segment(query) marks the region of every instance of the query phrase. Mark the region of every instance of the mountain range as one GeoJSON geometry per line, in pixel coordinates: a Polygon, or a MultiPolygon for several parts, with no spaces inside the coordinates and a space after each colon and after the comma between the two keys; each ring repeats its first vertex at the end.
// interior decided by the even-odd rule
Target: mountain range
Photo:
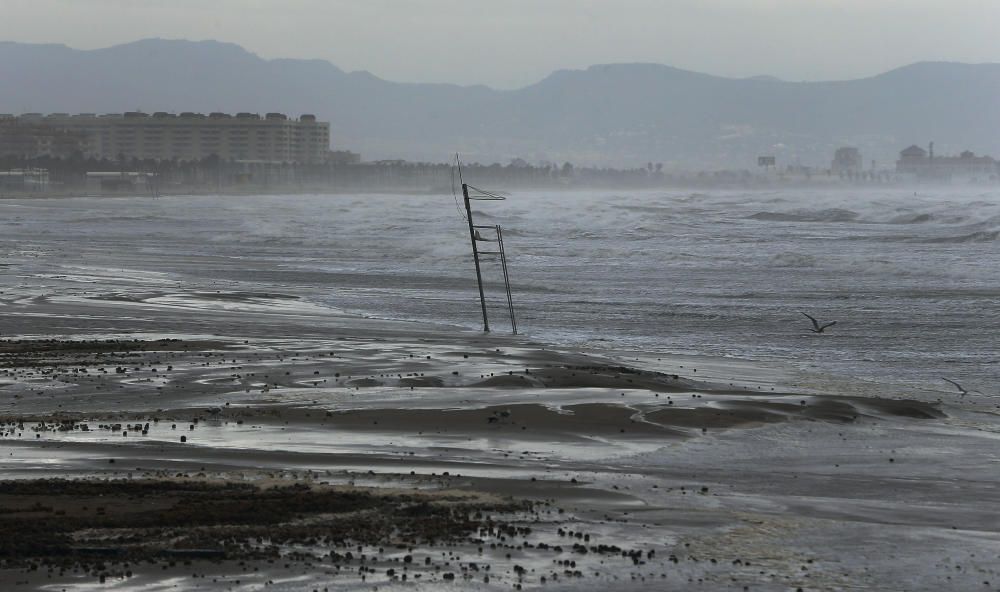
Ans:
{"type": "Polygon", "coordinates": [[[765,76],[739,79],[714,76],[656,64],[612,64],[557,71],[537,83],[515,90],[498,90],[483,86],[391,82],[365,72],[347,72],[324,60],[263,59],[237,45],[213,41],[148,39],[97,50],[76,50],[63,45],[0,42],[0,112],[227,111],[310,113],[330,122],[332,147],[360,152],[367,159],[399,158],[443,163],[456,151],[477,162],[505,162],[513,158],[636,167],[650,161],[683,168],[754,168],[757,155],[776,155],[779,163],[827,166],[836,147],[859,146],[865,159],[888,164],[904,146],[935,141],[936,151],[943,154],[967,149],[1000,157],[1000,64],[920,62],[868,78],[826,82],[788,82],[765,76]]]}

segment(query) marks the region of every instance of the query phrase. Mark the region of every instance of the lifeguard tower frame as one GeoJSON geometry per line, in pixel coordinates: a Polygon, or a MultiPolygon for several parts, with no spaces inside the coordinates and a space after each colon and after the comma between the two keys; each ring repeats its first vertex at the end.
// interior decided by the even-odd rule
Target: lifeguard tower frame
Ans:
{"type": "Polygon", "coordinates": [[[468,224],[483,318],[483,332],[490,332],[485,293],[482,274],[481,257],[485,256],[499,262],[503,276],[507,306],[513,335],[518,333],[511,292],[508,268],[504,246],[502,226],[498,225],[475,225],[471,205],[472,201],[504,201],[506,197],[466,184],[462,176],[461,165],[456,154],[457,168],[461,185],[466,217],[468,224]],[[478,242],[495,243],[495,250],[480,251],[478,242]]]}

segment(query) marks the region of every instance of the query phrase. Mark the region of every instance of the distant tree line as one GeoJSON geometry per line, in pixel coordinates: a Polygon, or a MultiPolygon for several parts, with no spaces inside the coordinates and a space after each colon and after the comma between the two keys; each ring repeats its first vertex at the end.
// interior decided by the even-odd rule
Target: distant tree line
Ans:
{"type": "MultiPolygon", "coordinates": [[[[420,191],[449,192],[460,188],[454,165],[450,163],[430,163],[393,160],[362,162],[356,152],[330,152],[330,158],[322,164],[271,163],[222,159],[214,154],[199,160],[186,161],[128,158],[123,155],[116,159],[86,157],[78,152],[65,157],[43,156],[28,158],[11,155],[0,156],[0,170],[35,168],[48,169],[51,186],[69,189],[85,186],[87,172],[138,172],[155,174],[161,191],[199,191],[236,189],[265,191],[287,189],[346,191],[420,191]]],[[[521,159],[514,159],[506,164],[463,163],[462,170],[465,181],[485,189],[568,188],[581,187],[634,188],[710,185],[745,185],[754,183],[756,178],[748,171],[724,171],[671,174],[664,172],[664,164],[651,162],[632,168],[574,166],[571,162],[532,165],[521,159]]]]}

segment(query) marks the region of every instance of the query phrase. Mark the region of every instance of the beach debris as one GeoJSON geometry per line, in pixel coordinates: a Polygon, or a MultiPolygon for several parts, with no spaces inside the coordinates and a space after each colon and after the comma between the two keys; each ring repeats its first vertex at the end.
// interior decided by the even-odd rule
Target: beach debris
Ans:
{"type": "Polygon", "coordinates": [[[497,423],[501,420],[505,420],[511,418],[511,412],[508,408],[504,410],[494,411],[492,415],[487,419],[488,423],[497,423]]]}
{"type": "Polygon", "coordinates": [[[805,316],[812,322],[813,328],[809,329],[814,333],[823,333],[825,329],[837,324],[837,321],[834,321],[821,325],[815,318],[804,312],[800,312],[805,316]]]}

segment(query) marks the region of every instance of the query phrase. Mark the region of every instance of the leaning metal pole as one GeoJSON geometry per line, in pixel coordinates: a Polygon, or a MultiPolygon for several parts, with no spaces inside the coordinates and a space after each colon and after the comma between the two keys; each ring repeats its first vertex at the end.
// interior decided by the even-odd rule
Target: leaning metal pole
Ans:
{"type": "Polygon", "coordinates": [[[486,305],[480,266],[478,248],[476,238],[476,232],[474,228],[469,195],[467,184],[462,183],[462,189],[469,227],[478,285],[483,317],[484,332],[490,332],[488,321],[486,305]]]}
{"type": "Polygon", "coordinates": [[[502,268],[505,284],[508,306],[513,334],[517,335],[517,326],[513,307],[508,270],[506,260],[501,225],[495,225],[502,268]]]}

